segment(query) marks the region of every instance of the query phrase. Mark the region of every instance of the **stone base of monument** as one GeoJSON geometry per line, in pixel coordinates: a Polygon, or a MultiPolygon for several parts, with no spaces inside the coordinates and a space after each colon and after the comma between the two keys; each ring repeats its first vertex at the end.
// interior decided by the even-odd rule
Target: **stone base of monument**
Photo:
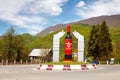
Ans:
{"type": "Polygon", "coordinates": [[[33,68],[33,70],[43,70],[48,71],[59,70],[66,71],[79,70],[85,70],[98,69],[99,68],[98,65],[93,64],[89,64],[77,65],[67,65],[69,64],[63,65],[48,65],[43,64],[39,65],[37,68],[33,68]]]}

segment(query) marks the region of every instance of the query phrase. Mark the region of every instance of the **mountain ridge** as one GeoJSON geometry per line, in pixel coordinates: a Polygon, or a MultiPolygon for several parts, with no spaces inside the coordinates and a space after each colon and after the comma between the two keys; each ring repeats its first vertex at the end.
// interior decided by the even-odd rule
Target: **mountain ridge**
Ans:
{"type": "Polygon", "coordinates": [[[116,14],[118,15],[109,15],[111,16],[106,15],[95,17],[93,17],[86,19],[74,22],[72,22],[64,24],[59,24],[52,26],[49,27],[43,30],[36,35],[37,36],[44,36],[55,31],[67,26],[67,25],[78,24],[84,24],[93,25],[100,24],[103,20],[106,21],[107,25],[110,27],[120,27],[120,14],[116,14]]]}
{"type": "Polygon", "coordinates": [[[104,19],[109,27],[120,27],[120,14],[116,15],[107,16],[109,15],[107,15],[95,17],[90,18],[76,22],[79,23],[92,25],[103,23],[102,22],[104,19]]]}

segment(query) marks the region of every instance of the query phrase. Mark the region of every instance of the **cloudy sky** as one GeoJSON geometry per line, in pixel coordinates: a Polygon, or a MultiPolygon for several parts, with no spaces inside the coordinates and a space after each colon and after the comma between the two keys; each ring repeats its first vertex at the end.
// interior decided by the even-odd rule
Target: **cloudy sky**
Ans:
{"type": "Polygon", "coordinates": [[[12,26],[14,27],[17,33],[21,34],[25,33],[29,33],[33,35],[37,34],[37,33],[46,28],[53,25],[65,23],[72,22],[89,18],[90,17],[92,17],[104,15],[109,15],[120,14],[120,0],[0,0],[0,35],[2,35],[12,26]]]}

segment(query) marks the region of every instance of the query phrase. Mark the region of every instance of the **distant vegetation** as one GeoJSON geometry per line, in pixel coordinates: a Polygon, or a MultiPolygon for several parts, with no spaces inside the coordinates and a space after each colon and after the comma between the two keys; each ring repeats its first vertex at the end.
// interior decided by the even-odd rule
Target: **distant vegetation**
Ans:
{"type": "MultiPolygon", "coordinates": [[[[12,48],[12,50],[15,50],[14,57],[10,58],[10,60],[13,59],[11,60],[17,59],[19,62],[22,58],[24,60],[29,59],[28,55],[32,49],[37,48],[47,48],[51,49],[53,48],[52,43],[53,45],[53,35],[59,32],[60,31],[64,30],[66,33],[66,28],[62,28],[62,29],[55,31],[45,36],[41,37],[37,36],[33,36],[27,33],[25,34],[21,34],[23,35],[16,34],[12,35],[14,39],[15,38],[16,40],[15,36],[16,38],[17,36],[17,40],[11,42],[14,42],[11,44],[17,44],[14,46],[18,46],[18,49],[16,49],[17,47],[12,48]],[[21,48],[19,50],[19,47],[23,47],[21,48]]],[[[116,62],[120,62],[120,45],[119,47],[120,43],[120,28],[118,27],[109,27],[109,31],[111,36],[113,49],[113,53],[112,56],[116,58],[116,62]]],[[[85,57],[87,57],[87,53],[88,53],[87,49],[88,45],[87,46],[88,42],[88,41],[91,29],[92,29],[92,26],[87,25],[78,23],[77,25],[77,23],[72,25],[71,26],[71,35],[72,33],[72,32],[76,30],[78,32],[83,35],[84,35],[85,41],[85,57]]],[[[0,39],[0,60],[4,59],[8,59],[4,56],[3,55],[3,51],[4,53],[5,54],[6,54],[5,52],[7,48],[4,47],[4,41],[6,40],[2,39],[7,35],[8,37],[8,34],[3,35],[0,39]]],[[[60,61],[64,60],[63,59],[64,53],[64,38],[66,34],[61,38],[60,44],[61,48],[60,46],[60,61]]],[[[76,45],[77,40],[72,34],[73,40],[73,47],[74,47],[73,51],[74,53],[77,52],[77,43],[76,45]]],[[[7,33],[10,31],[6,32],[7,33]]],[[[13,56],[12,54],[11,56],[13,56]]]]}

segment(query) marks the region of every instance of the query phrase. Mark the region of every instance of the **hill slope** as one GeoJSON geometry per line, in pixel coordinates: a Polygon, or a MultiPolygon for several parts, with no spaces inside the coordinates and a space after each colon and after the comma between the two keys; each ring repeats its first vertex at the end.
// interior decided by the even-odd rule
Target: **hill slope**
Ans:
{"type": "MultiPolygon", "coordinates": [[[[64,30],[66,32],[67,28],[63,28],[59,30],[58,30],[43,37],[40,37],[32,42],[31,42],[29,46],[33,49],[34,48],[52,48],[53,40],[53,35],[59,32],[60,31],[64,30]]],[[[73,24],[75,25],[71,25],[71,34],[73,37],[72,33],[74,30],[75,30],[81,34],[84,35],[85,39],[89,39],[88,38],[91,28],[92,27],[88,25],[78,24],[73,24]]],[[[60,43],[64,43],[64,39],[66,35],[66,34],[61,38],[61,40],[62,42],[60,43]]],[[[73,38],[73,39],[74,39],[75,38],[73,38]]]]}
{"type": "Polygon", "coordinates": [[[106,21],[108,26],[113,27],[120,27],[120,13],[119,15],[105,16],[103,16],[95,17],[83,20],[75,22],[73,22],[65,24],[58,24],[54,26],[51,26],[45,29],[36,35],[39,36],[44,36],[55,31],[67,26],[69,24],[70,25],[74,24],[79,23],[85,24],[92,25],[100,23],[104,20],[106,21]]]}
{"type": "Polygon", "coordinates": [[[80,23],[92,25],[100,23],[104,20],[105,20],[108,26],[111,27],[120,27],[120,15],[114,15],[110,16],[103,16],[95,17],[87,19],[80,21],[76,22],[79,23],[80,23]]]}

